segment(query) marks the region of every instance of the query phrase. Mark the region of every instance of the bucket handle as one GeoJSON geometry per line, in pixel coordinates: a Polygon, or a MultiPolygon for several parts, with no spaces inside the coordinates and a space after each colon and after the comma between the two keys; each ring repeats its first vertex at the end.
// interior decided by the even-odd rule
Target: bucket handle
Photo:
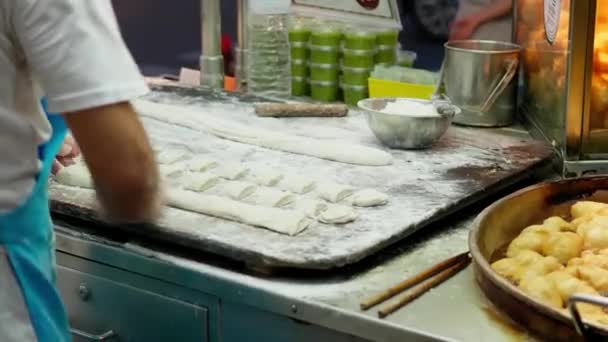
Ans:
{"type": "Polygon", "coordinates": [[[505,61],[506,67],[505,73],[496,86],[492,91],[486,100],[481,107],[480,112],[487,113],[491,109],[498,97],[502,94],[509,84],[513,79],[517,71],[518,65],[518,59],[510,59],[505,61]]]}

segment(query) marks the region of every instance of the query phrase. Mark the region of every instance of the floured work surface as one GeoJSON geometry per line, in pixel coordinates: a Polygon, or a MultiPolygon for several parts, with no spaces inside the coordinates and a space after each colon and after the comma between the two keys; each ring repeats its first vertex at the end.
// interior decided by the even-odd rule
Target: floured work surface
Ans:
{"type": "MultiPolygon", "coordinates": [[[[372,188],[388,194],[391,200],[388,205],[375,208],[358,208],[361,217],[353,223],[339,226],[316,224],[296,236],[289,236],[262,229],[172,208],[166,208],[163,217],[147,234],[174,244],[178,244],[242,261],[254,266],[329,269],[353,263],[410,234],[429,223],[461,208],[522,176],[531,169],[545,164],[551,156],[550,148],[507,131],[452,127],[441,141],[431,149],[420,151],[390,151],[394,158],[393,165],[380,167],[351,165],[277,151],[221,139],[211,135],[198,128],[194,119],[191,129],[148,117],[144,113],[141,118],[155,146],[168,149],[182,149],[214,159],[238,162],[252,167],[271,168],[290,174],[320,178],[361,188],[372,188]]],[[[220,95],[206,95],[202,91],[169,87],[157,87],[145,100],[184,107],[192,111],[192,115],[218,116],[224,119],[290,134],[345,141],[383,149],[369,130],[362,113],[351,111],[348,118],[298,118],[280,119],[256,117],[248,96],[239,98],[220,95]]],[[[95,199],[92,191],[60,185],[52,181],[50,188],[52,211],[95,221],[95,199]]]]}

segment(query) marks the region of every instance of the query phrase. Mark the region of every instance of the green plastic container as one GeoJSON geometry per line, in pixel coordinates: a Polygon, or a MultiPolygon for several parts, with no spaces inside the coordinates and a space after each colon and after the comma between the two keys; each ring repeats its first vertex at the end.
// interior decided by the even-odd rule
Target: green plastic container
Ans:
{"type": "Polygon", "coordinates": [[[351,33],[346,33],[344,36],[344,46],[346,49],[363,50],[371,50],[375,49],[376,45],[376,40],[377,38],[375,33],[367,31],[356,31],[351,33]]]}
{"type": "Polygon", "coordinates": [[[368,98],[368,86],[355,85],[343,84],[342,86],[344,97],[344,103],[352,106],[356,106],[359,101],[368,98]]]}
{"type": "Polygon", "coordinates": [[[395,50],[380,50],[376,52],[375,60],[376,64],[382,64],[393,65],[397,63],[397,59],[396,52],[395,50]]]}
{"type": "Polygon", "coordinates": [[[310,87],[309,83],[307,79],[303,77],[292,77],[292,86],[291,84],[292,91],[292,95],[295,96],[306,96],[310,94],[310,87]]]}
{"type": "Polygon", "coordinates": [[[413,51],[401,50],[399,50],[398,53],[397,64],[403,67],[413,67],[414,64],[417,58],[417,53],[413,51]]]}
{"type": "Polygon", "coordinates": [[[372,69],[366,68],[362,68],[342,67],[343,77],[343,82],[350,85],[354,85],[367,86],[369,77],[371,73],[372,69]]]}
{"type": "Polygon", "coordinates": [[[290,45],[291,55],[291,59],[300,60],[306,60],[308,59],[310,55],[310,51],[306,43],[302,42],[291,42],[290,45]]]}
{"type": "Polygon", "coordinates": [[[358,68],[371,68],[374,66],[375,62],[374,58],[375,54],[375,50],[361,50],[343,49],[343,66],[347,67],[358,68]]]}
{"type": "Polygon", "coordinates": [[[381,45],[377,47],[375,62],[376,60],[376,64],[380,64],[382,63],[386,64],[391,65],[397,64],[397,50],[396,45],[381,45]]]}
{"type": "Polygon", "coordinates": [[[381,31],[376,33],[377,40],[377,44],[380,45],[396,45],[398,41],[398,39],[399,31],[395,30],[388,30],[386,31],[381,31]]]}
{"type": "Polygon", "coordinates": [[[310,37],[310,43],[313,45],[321,46],[338,47],[342,38],[342,33],[335,29],[322,29],[320,30],[316,30],[311,32],[310,37]]]}
{"type": "Polygon", "coordinates": [[[311,80],[316,81],[326,81],[337,82],[339,74],[339,69],[337,64],[318,64],[310,63],[310,72],[311,80]]]}
{"type": "Polygon", "coordinates": [[[302,42],[306,43],[309,40],[311,32],[308,28],[300,26],[295,26],[297,27],[290,28],[288,33],[289,41],[292,42],[302,42]]]}
{"type": "Polygon", "coordinates": [[[339,60],[339,49],[336,47],[322,46],[310,45],[310,62],[317,64],[333,64],[337,65],[339,60]]]}
{"type": "Polygon", "coordinates": [[[296,59],[292,59],[291,62],[291,75],[297,77],[308,77],[310,72],[309,71],[308,63],[307,60],[296,59]]]}
{"type": "Polygon", "coordinates": [[[318,101],[328,102],[332,102],[337,100],[338,96],[338,92],[339,88],[336,82],[324,81],[310,81],[311,98],[318,101]]]}

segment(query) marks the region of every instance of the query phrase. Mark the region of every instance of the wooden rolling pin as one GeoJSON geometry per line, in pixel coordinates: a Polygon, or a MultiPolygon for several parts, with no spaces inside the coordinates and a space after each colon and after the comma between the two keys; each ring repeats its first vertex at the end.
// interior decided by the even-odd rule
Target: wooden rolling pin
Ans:
{"type": "Polygon", "coordinates": [[[256,114],[260,117],[343,117],[347,115],[348,111],[348,107],[343,104],[321,104],[299,103],[256,103],[254,105],[256,114]]]}

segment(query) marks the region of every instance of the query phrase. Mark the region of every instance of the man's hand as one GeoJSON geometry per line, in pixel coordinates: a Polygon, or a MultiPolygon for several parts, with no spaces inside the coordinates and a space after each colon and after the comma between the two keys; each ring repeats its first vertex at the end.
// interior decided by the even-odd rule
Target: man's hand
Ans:
{"type": "Polygon", "coordinates": [[[69,166],[75,164],[74,159],[80,156],[80,149],[72,136],[67,135],[60,150],[57,154],[56,158],[53,163],[51,172],[54,176],[60,170],[64,167],[69,166]]]}
{"type": "Polygon", "coordinates": [[[507,15],[512,11],[513,5],[513,0],[496,0],[475,13],[470,14],[455,21],[451,24],[451,32],[449,40],[466,40],[471,38],[480,25],[485,23],[507,15]]]}
{"type": "Polygon", "coordinates": [[[479,26],[480,24],[479,17],[476,15],[470,15],[457,20],[452,23],[450,27],[451,31],[450,33],[449,40],[467,40],[471,38],[479,26]]]}
{"type": "Polygon", "coordinates": [[[90,171],[96,187],[98,197],[110,220],[120,223],[144,223],[154,220],[159,214],[160,209],[159,182],[159,173],[149,141],[142,125],[132,106],[128,102],[80,111],[64,115],[69,127],[79,145],[86,163],[90,171]]]}

